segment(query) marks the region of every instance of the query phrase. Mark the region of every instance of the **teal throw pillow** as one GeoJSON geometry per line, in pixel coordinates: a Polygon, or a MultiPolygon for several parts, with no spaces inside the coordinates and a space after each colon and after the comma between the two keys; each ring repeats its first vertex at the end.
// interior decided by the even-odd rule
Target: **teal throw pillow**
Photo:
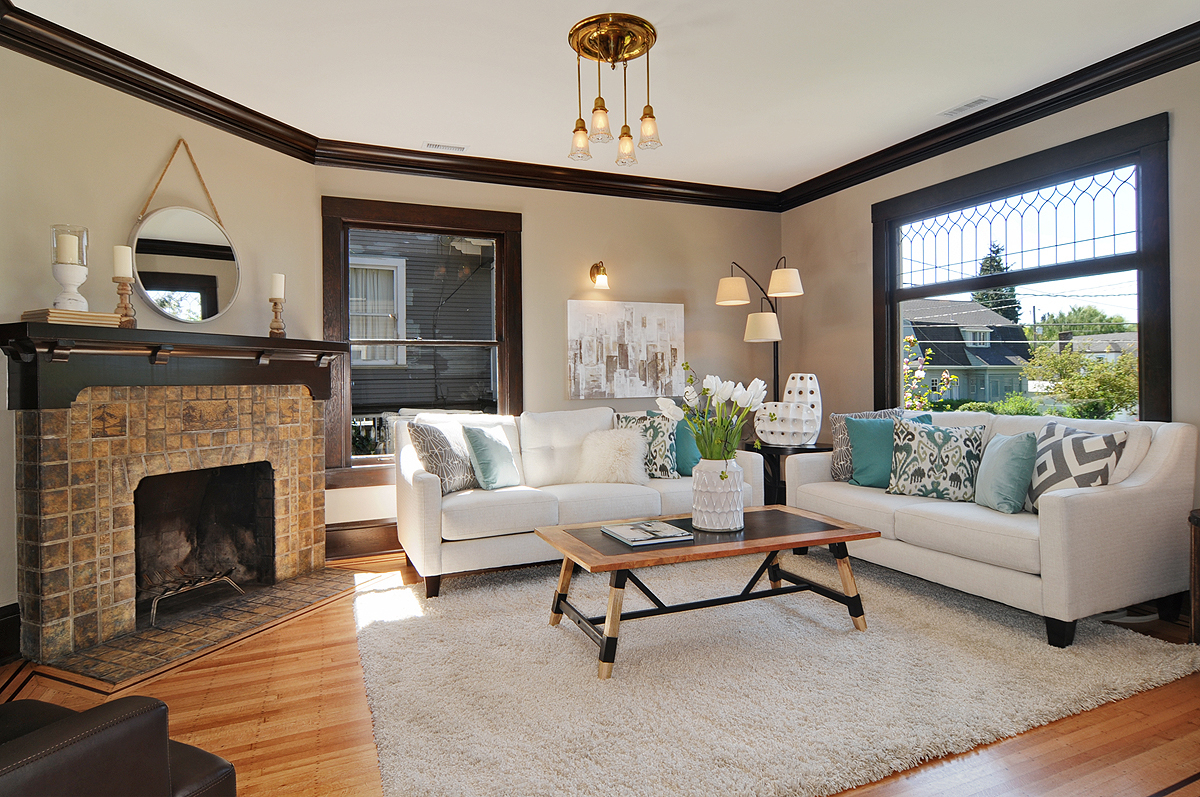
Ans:
{"type": "Polygon", "coordinates": [[[1036,455],[1036,434],[1031,431],[1009,436],[996,434],[987,444],[977,473],[975,503],[1008,514],[1014,514],[1022,511],[1032,480],[1034,463],[1036,455]]]}
{"type": "Polygon", "coordinates": [[[984,426],[964,427],[940,427],[918,422],[914,419],[898,419],[895,423],[892,467],[887,493],[929,497],[953,501],[970,502],[974,500],[977,474],[982,455],[984,426]]]}
{"type": "MultiPolygon", "coordinates": [[[[862,418],[844,417],[850,444],[852,467],[851,484],[869,487],[887,488],[891,477],[894,434],[894,421],[890,418],[862,418]]],[[[917,423],[930,423],[933,416],[926,414],[910,419],[917,423]]]]}
{"type": "MultiPolygon", "coordinates": [[[[694,467],[702,459],[695,441],[694,434],[686,419],[678,422],[676,426],[675,444],[676,450],[676,469],[680,476],[691,476],[694,467]]],[[[651,410],[647,414],[652,417],[659,416],[660,412],[651,410]]]]}
{"type": "Polygon", "coordinates": [[[514,456],[504,431],[500,428],[463,426],[463,433],[468,445],[472,467],[481,486],[487,491],[521,484],[514,456]]]}

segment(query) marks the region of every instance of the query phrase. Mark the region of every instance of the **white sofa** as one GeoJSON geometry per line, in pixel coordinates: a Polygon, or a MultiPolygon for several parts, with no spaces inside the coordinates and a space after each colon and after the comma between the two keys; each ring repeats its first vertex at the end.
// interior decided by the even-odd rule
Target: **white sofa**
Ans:
{"type": "MultiPolygon", "coordinates": [[[[469,489],[442,495],[439,478],[423,468],[404,421],[396,421],[397,461],[397,527],[399,541],[410,563],[424,579],[427,597],[437,596],[441,575],[561,559],[561,554],[534,534],[534,527],[690,513],[692,504],[691,477],[676,479],[650,479],[648,485],[605,483],[574,483],[584,438],[589,432],[614,428],[615,412],[609,407],[507,416],[432,412],[418,414],[415,420],[444,428],[458,424],[502,427],[514,452],[521,485],[493,490],[469,489]]],[[[763,505],[763,459],[757,452],[737,451],[737,461],[744,470],[743,500],[746,507],[763,505]]]]}
{"type": "MultiPolygon", "coordinates": [[[[1087,431],[1128,430],[1126,447],[1109,485],[1048,491],[1039,499],[1040,512],[1008,515],[979,505],[902,495],[831,480],[829,452],[788,456],[785,468],[787,504],[880,530],[882,538],[847,544],[853,556],[1045,617],[1049,643],[1062,648],[1072,643],[1077,619],[1184,592],[1189,584],[1189,518],[1196,474],[1197,427],[1180,423],[1096,421],[967,413],[932,413],[935,426],[986,426],[985,444],[993,435],[1037,431],[1050,419],[1087,431]]],[[[1159,600],[1162,612],[1179,611],[1175,600],[1159,600]]]]}

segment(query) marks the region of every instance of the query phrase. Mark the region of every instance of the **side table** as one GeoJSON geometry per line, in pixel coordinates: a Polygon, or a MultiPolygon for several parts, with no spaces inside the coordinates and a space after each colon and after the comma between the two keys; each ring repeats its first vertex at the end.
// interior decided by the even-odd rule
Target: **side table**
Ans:
{"type": "Polygon", "coordinates": [[[784,504],[786,500],[786,487],[783,470],[786,457],[795,454],[815,452],[828,452],[833,450],[832,445],[815,443],[804,445],[771,445],[764,443],[756,449],[753,441],[744,446],[747,451],[756,451],[764,456],[764,501],[766,505],[784,504]]]}
{"type": "Polygon", "coordinates": [[[1200,586],[1200,508],[1191,512],[1189,518],[1191,533],[1190,588],[1190,611],[1189,642],[1194,643],[1200,642],[1200,586]]]}

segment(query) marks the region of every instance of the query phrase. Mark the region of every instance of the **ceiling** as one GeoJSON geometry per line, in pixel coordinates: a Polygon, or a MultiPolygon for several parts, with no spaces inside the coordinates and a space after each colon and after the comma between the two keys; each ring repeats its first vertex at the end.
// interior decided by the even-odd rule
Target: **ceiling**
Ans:
{"type": "MultiPolygon", "coordinates": [[[[996,0],[987,3],[956,0],[742,0],[736,4],[709,0],[636,0],[610,5],[561,0],[434,0],[204,0],[15,0],[19,7],[319,138],[419,150],[428,142],[467,146],[471,156],[777,192],[951,121],[939,113],[982,96],[1004,100],[1199,20],[1197,0],[996,0]],[[664,147],[638,152],[636,167],[615,166],[616,144],[592,145],[593,160],[580,163],[566,159],[577,108],[574,54],[567,43],[568,28],[587,15],[613,10],[640,15],[655,25],[659,38],[652,52],[652,99],[664,147]]],[[[629,65],[629,112],[634,135],[645,98],[644,58],[629,65]]],[[[605,69],[603,92],[615,128],[622,124],[620,74],[605,69]]],[[[585,120],[595,95],[595,64],[585,60],[583,98],[585,120]]]]}

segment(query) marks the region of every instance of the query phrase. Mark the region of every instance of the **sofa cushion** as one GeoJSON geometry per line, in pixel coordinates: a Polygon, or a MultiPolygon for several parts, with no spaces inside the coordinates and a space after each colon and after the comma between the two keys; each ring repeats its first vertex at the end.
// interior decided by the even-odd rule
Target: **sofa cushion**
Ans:
{"type": "MultiPolygon", "coordinates": [[[[656,479],[650,480],[647,486],[659,493],[661,502],[660,511],[662,515],[684,514],[692,512],[692,476],[672,480],[656,479]]],[[[750,506],[750,483],[743,483],[743,506],[750,506]]]]}
{"type": "Polygon", "coordinates": [[[576,523],[595,522],[656,516],[661,514],[661,501],[659,493],[647,486],[627,484],[596,483],[592,484],[565,484],[549,485],[539,489],[558,499],[558,522],[564,525],[576,523]]]}
{"type": "Polygon", "coordinates": [[[975,501],[981,505],[1008,514],[1012,514],[1023,510],[1031,482],[1036,451],[1036,436],[1031,430],[1014,435],[993,435],[984,450],[977,477],[975,501]]]}
{"type": "Polygon", "coordinates": [[[1003,514],[973,503],[935,501],[930,503],[897,509],[895,516],[895,538],[916,546],[1030,574],[1040,574],[1039,519],[1031,513],[1003,514]]]}
{"type": "Polygon", "coordinates": [[[1028,499],[1035,511],[1039,507],[1040,497],[1048,491],[1109,484],[1112,473],[1121,458],[1128,435],[1124,430],[1100,434],[1087,432],[1058,422],[1048,422],[1038,437],[1033,476],[1028,499]]]}
{"type": "MultiPolygon", "coordinates": [[[[850,439],[853,474],[849,482],[859,486],[887,488],[892,470],[895,422],[889,418],[860,418],[847,417],[845,421],[847,433],[850,439]]],[[[911,418],[912,422],[928,424],[932,420],[928,413],[911,418]]]]}
{"type": "Polygon", "coordinates": [[[442,495],[479,486],[469,453],[461,434],[456,434],[450,429],[449,434],[435,426],[414,421],[408,424],[408,433],[424,470],[438,477],[441,483],[442,495]]]}
{"type": "Polygon", "coordinates": [[[521,454],[524,467],[524,484],[534,487],[567,483],[573,480],[579,467],[583,440],[590,432],[614,428],[612,409],[606,406],[576,410],[539,413],[524,412],[520,417],[521,454]]]}
{"type": "MultiPolygon", "coordinates": [[[[681,477],[688,477],[692,475],[692,471],[701,458],[695,439],[694,433],[686,419],[676,422],[676,469],[681,477]]],[[[652,417],[661,415],[660,412],[651,410],[647,414],[652,417]]]]}
{"type": "Polygon", "coordinates": [[[678,479],[680,475],[677,469],[676,444],[676,422],[662,416],[619,414],[615,416],[616,428],[636,429],[646,440],[645,469],[650,478],[661,479],[678,479]]]}
{"type": "Polygon", "coordinates": [[[829,413],[833,447],[833,453],[831,465],[831,475],[834,480],[844,482],[849,481],[853,474],[853,468],[849,437],[846,429],[845,418],[895,418],[903,416],[902,410],[894,408],[878,411],[872,411],[849,414],[829,413]]]}
{"type": "Polygon", "coordinates": [[[583,440],[578,470],[572,482],[646,484],[650,479],[645,468],[647,443],[641,432],[636,429],[624,428],[590,432],[583,440]]]}
{"type": "Polygon", "coordinates": [[[1128,434],[1124,451],[1109,478],[1109,484],[1119,483],[1129,476],[1141,463],[1149,449],[1160,422],[1129,422],[1083,419],[1065,419],[1054,416],[996,416],[992,426],[992,433],[1010,435],[1025,431],[1032,431],[1038,435],[1048,422],[1062,423],[1083,431],[1101,434],[1122,431],[1128,434]]]}
{"type": "Polygon", "coordinates": [[[463,433],[469,447],[470,461],[479,485],[487,490],[520,485],[520,476],[516,468],[514,453],[502,429],[495,427],[474,427],[464,424],[463,433]]]}
{"type": "Polygon", "coordinates": [[[844,521],[879,531],[885,539],[895,539],[893,514],[900,508],[940,502],[936,499],[912,496],[892,495],[876,488],[859,487],[845,482],[828,481],[799,485],[794,490],[796,498],[792,504],[798,508],[816,512],[844,521]]]}
{"type": "Polygon", "coordinates": [[[514,416],[469,412],[450,412],[428,411],[419,413],[415,416],[414,421],[428,424],[440,428],[451,440],[460,439],[466,451],[467,444],[461,428],[465,424],[476,428],[489,427],[497,427],[503,430],[514,456],[514,461],[522,484],[525,482],[517,420],[514,416]]]}
{"type": "Polygon", "coordinates": [[[898,418],[895,422],[893,461],[887,489],[888,493],[924,496],[953,501],[973,501],[975,493],[975,482],[982,455],[985,426],[949,427],[934,426],[898,418]]]}
{"type": "Polygon", "coordinates": [[[554,525],[558,523],[557,499],[552,495],[524,485],[491,490],[473,489],[450,494],[443,499],[441,533],[444,540],[467,540],[530,531],[538,526],[554,525]]]}

